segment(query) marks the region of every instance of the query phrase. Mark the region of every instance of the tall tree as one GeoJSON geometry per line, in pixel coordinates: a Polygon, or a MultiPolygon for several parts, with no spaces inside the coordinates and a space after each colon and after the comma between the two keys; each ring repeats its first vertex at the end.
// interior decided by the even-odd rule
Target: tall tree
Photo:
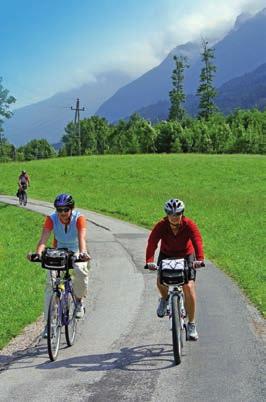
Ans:
{"type": "Polygon", "coordinates": [[[201,54],[201,58],[204,65],[201,71],[200,78],[200,83],[199,87],[197,91],[197,95],[200,99],[199,104],[199,110],[198,117],[208,120],[209,117],[218,110],[214,102],[214,98],[215,98],[217,94],[216,90],[213,85],[214,75],[216,71],[216,67],[213,62],[214,56],[214,48],[208,47],[208,42],[203,39],[202,42],[202,47],[203,49],[201,54]]]}
{"type": "Polygon", "coordinates": [[[170,105],[168,120],[176,120],[182,122],[185,116],[185,111],[183,105],[185,101],[185,96],[183,83],[184,79],[184,70],[190,66],[187,63],[187,59],[185,56],[181,56],[177,57],[176,54],[173,58],[175,62],[175,67],[172,73],[172,82],[173,88],[169,93],[170,101],[171,107],[170,105]]]}
{"type": "Polygon", "coordinates": [[[9,95],[9,91],[3,87],[2,82],[2,77],[0,77],[0,156],[3,157],[4,155],[4,151],[5,147],[4,146],[7,142],[3,134],[3,130],[2,126],[5,118],[9,118],[13,115],[9,109],[10,104],[14,103],[16,100],[14,97],[9,95]]]}

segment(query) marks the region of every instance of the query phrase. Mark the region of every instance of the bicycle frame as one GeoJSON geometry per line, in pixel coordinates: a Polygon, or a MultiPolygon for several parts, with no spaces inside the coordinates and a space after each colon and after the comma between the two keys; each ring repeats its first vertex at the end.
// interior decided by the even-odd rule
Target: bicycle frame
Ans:
{"type": "Polygon", "coordinates": [[[57,275],[56,279],[52,278],[53,286],[53,293],[57,293],[56,294],[59,300],[58,307],[58,314],[60,321],[60,326],[64,326],[69,325],[70,321],[71,321],[69,318],[67,314],[68,300],[69,294],[72,296],[76,307],[76,303],[75,299],[73,295],[73,290],[71,277],[68,273],[64,272],[64,276],[63,279],[60,275],[60,271],[57,271],[57,275]]]}

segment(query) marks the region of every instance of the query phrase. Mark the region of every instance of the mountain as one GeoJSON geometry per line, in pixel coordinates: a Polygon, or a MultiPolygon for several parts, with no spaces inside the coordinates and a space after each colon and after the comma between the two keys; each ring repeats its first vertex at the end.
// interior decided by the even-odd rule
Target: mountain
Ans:
{"type": "Polygon", "coordinates": [[[119,90],[99,108],[96,114],[104,117],[110,121],[114,121],[129,115],[138,109],[143,106],[149,105],[161,99],[165,99],[170,89],[171,81],[171,77],[173,69],[173,57],[174,55],[187,57],[190,65],[193,65],[200,58],[200,44],[188,42],[186,44],[179,46],[172,50],[163,62],[158,66],[149,71],[140,77],[119,90]]]}
{"type": "MultiPolygon", "coordinates": [[[[199,45],[190,43],[185,45],[176,47],[161,64],[124,87],[120,88],[115,94],[101,105],[97,112],[98,115],[105,117],[110,121],[115,121],[130,115],[141,108],[158,103],[159,101],[168,99],[168,94],[171,87],[171,76],[174,65],[172,58],[174,54],[179,55],[187,52],[189,60],[190,68],[185,71],[184,87],[187,94],[194,94],[199,84],[199,78],[202,65],[200,58],[200,50],[199,45]]],[[[237,19],[234,28],[221,40],[215,44],[215,64],[217,68],[214,83],[217,88],[233,78],[244,75],[266,62],[266,8],[261,11],[252,17],[248,15],[240,15],[237,19]]]]}
{"type": "MultiPolygon", "coordinates": [[[[227,114],[237,108],[245,109],[256,108],[262,110],[266,110],[266,62],[253,71],[231,80],[222,85],[218,90],[218,95],[215,101],[220,111],[227,114]]],[[[170,101],[165,100],[138,110],[136,112],[146,119],[155,122],[162,120],[167,120],[170,106],[170,101]]],[[[190,95],[186,98],[185,108],[189,114],[193,116],[197,114],[198,101],[198,97],[190,95]]]]}
{"type": "Polygon", "coordinates": [[[22,145],[33,139],[46,138],[50,143],[59,142],[64,132],[64,128],[74,117],[75,112],[70,108],[76,106],[76,99],[80,98],[80,107],[85,107],[85,111],[80,113],[80,119],[88,117],[94,114],[101,103],[114,94],[117,89],[130,81],[129,76],[119,71],[112,71],[97,75],[95,81],[85,84],[81,87],[57,94],[45,100],[15,110],[12,118],[6,121],[4,125],[4,133],[9,142],[17,146],[22,145]]]}

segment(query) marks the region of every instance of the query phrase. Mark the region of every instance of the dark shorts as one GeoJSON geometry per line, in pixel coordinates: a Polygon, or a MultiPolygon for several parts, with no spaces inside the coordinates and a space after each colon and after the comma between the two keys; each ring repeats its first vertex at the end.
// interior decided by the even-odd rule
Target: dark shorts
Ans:
{"type": "MultiPolygon", "coordinates": [[[[163,259],[172,258],[174,259],[178,257],[174,257],[168,256],[160,251],[157,262],[158,267],[160,263],[163,259]]],[[[195,281],[196,279],[196,271],[194,268],[190,268],[189,270],[189,274],[188,278],[189,282],[191,280],[195,281]]],[[[186,261],[187,261],[189,266],[190,266],[195,259],[195,258],[194,254],[191,254],[184,257],[186,261]]]]}

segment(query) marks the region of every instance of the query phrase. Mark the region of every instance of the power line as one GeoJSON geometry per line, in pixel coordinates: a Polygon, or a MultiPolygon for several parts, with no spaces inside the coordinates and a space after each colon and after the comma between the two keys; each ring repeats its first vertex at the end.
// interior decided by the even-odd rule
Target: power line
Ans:
{"type": "Polygon", "coordinates": [[[82,108],[79,107],[79,98],[77,98],[76,104],[76,108],[73,108],[71,105],[71,110],[75,110],[75,117],[74,121],[75,125],[75,132],[77,127],[78,127],[78,141],[79,155],[81,155],[81,141],[80,124],[80,111],[84,111],[85,109],[84,107],[82,108]]]}

